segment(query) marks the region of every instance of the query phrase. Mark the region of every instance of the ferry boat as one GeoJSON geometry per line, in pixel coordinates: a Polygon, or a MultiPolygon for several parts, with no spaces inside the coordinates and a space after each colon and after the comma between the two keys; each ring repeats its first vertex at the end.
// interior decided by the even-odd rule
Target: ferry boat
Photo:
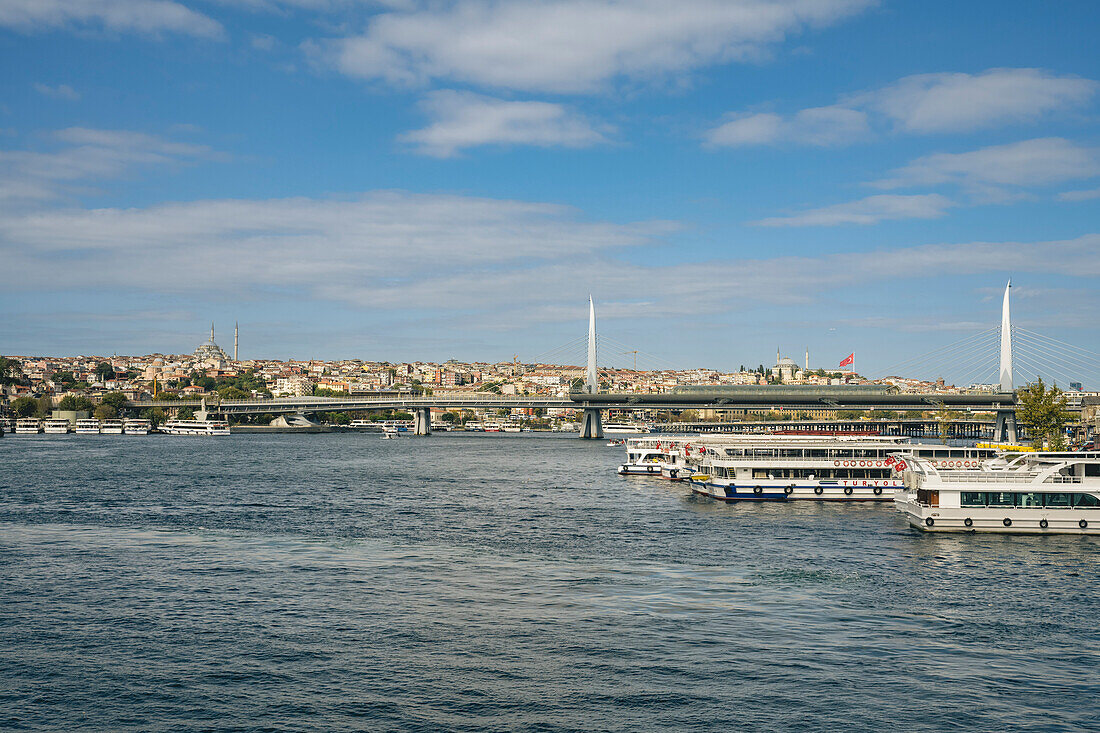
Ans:
{"type": "Polygon", "coordinates": [[[188,435],[221,436],[230,434],[230,427],[227,421],[207,420],[190,420],[176,419],[167,421],[161,429],[165,433],[171,435],[188,435]]]}
{"type": "Polygon", "coordinates": [[[666,435],[658,437],[651,436],[622,439],[607,443],[617,445],[626,444],[627,462],[619,466],[618,473],[622,475],[637,475],[658,476],[675,481],[682,481],[695,470],[688,464],[683,452],[685,446],[690,446],[690,441],[695,440],[697,436],[686,436],[666,435]]]}
{"type": "Polygon", "coordinates": [[[100,432],[100,423],[98,419],[92,418],[86,418],[76,420],[75,432],[78,434],[93,434],[98,435],[100,432]]]}
{"type": "Polygon", "coordinates": [[[904,513],[911,527],[930,532],[986,532],[1032,534],[1100,534],[1100,451],[1082,452],[1038,452],[1024,453],[989,465],[982,471],[939,470],[922,457],[894,459],[907,464],[904,469],[905,490],[895,498],[895,506],[904,513]]]}
{"type": "Polygon", "coordinates": [[[41,430],[42,426],[41,421],[37,418],[19,418],[16,422],[15,434],[38,434],[41,430]]]}
{"type": "Polygon", "coordinates": [[[147,419],[133,418],[129,418],[124,421],[124,435],[144,436],[148,434],[152,428],[151,421],[147,419]]]}
{"type": "Polygon", "coordinates": [[[604,423],[602,428],[605,435],[612,434],[644,434],[650,432],[649,428],[645,425],[633,423],[604,423]]]}
{"type": "Polygon", "coordinates": [[[124,423],[123,419],[106,419],[101,422],[100,429],[101,434],[115,434],[120,435],[123,433],[124,423]]]}
{"type": "Polygon", "coordinates": [[[51,418],[43,420],[43,432],[47,434],[66,434],[70,432],[71,426],[69,420],[61,418],[51,418]]]}
{"type": "Polygon", "coordinates": [[[727,501],[750,500],[891,501],[904,486],[902,476],[891,456],[899,453],[924,457],[928,462],[959,470],[974,471],[998,454],[992,449],[909,443],[906,437],[879,437],[748,436],[738,439],[728,437],[720,443],[696,439],[682,448],[683,455],[693,464],[694,472],[688,479],[695,493],[727,501]]]}

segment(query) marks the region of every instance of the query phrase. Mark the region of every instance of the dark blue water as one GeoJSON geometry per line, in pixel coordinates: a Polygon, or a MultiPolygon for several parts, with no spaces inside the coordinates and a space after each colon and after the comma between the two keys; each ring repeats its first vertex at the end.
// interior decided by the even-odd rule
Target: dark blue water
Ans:
{"type": "Polygon", "coordinates": [[[383,441],[372,435],[240,436],[205,438],[98,436],[7,436],[0,441],[0,728],[44,730],[709,730],[1079,730],[1100,727],[1100,544],[1093,538],[923,535],[909,530],[892,507],[802,503],[727,506],[689,497],[685,486],[613,474],[622,451],[564,436],[480,434],[383,441]]]}

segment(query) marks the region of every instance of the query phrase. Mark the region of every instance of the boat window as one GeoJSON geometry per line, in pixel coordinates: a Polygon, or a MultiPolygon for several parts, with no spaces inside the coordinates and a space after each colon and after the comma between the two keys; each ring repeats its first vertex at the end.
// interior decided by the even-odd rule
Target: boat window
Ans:
{"type": "Polygon", "coordinates": [[[1040,493],[1024,493],[1017,496],[1017,506],[1024,507],[1043,507],[1043,495],[1040,493]]]}
{"type": "Polygon", "coordinates": [[[1100,476],[1100,463],[1085,463],[1084,466],[1084,476],[1100,476]]]}
{"type": "Polygon", "coordinates": [[[966,507],[977,507],[986,505],[985,492],[961,492],[960,501],[961,506],[966,507]]]}
{"type": "Polygon", "coordinates": [[[1071,494],[1067,493],[1047,493],[1045,504],[1048,507],[1067,507],[1071,506],[1071,494]]]}
{"type": "Polygon", "coordinates": [[[1013,506],[1015,501],[1015,495],[1010,492],[987,492],[987,502],[989,506],[1013,506]]]}
{"type": "Polygon", "coordinates": [[[1100,497],[1089,494],[1074,494],[1074,506],[1078,508],[1100,508],[1100,497]]]}

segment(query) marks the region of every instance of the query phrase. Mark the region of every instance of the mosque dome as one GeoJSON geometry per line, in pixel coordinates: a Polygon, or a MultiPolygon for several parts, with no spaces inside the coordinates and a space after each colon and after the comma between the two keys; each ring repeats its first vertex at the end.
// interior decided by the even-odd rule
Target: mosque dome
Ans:
{"type": "Polygon", "coordinates": [[[212,324],[211,329],[210,338],[198,346],[192,357],[197,361],[209,361],[214,360],[229,361],[229,356],[214,342],[214,329],[212,324]]]}

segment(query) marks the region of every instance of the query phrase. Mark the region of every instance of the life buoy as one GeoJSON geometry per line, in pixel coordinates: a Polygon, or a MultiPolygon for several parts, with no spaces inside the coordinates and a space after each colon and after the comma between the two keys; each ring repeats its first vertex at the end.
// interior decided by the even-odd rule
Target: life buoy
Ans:
{"type": "Polygon", "coordinates": [[[866,466],[866,462],[864,461],[859,461],[859,464],[857,464],[861,467],[865,467],[866,466]]]}
{"type": "Polygon", "coordinates": [[[1039,524],[1040,528],[1046,529],[1048,526],[1048,520],[1044,518],[1039,521],[1039,524]]]}
{"type": "Polygon", "coordinates": [[[763,492],[763,488],[760,486],[755,486],[753,489],[753,493],[756,495],[761,495],[763,492]]]}
{"type": "Polygon", "coordinates": [[[835,467],[839,467],[841,465],[841,461],[837,460],[834,460],[834,465],[835,467]]]}
{"type": "Polygon", "coordinates": [[[927,527],[931,527],[934,526],[935,522],[933,518],[931,517],[927,517],[924,521],[924,522],[927,527]]]}
{"type": "Polygon", "coordinates": [[[873,494],[877,496],[882,494],[882,488],[877,486],[873,488],[873,494]]]}
{"type": "Polygon", "coordinates": [[[786,495],[790,495],[793,493],[794,489],[794,485],[789,485],[785,487],[784,488],[784,492],[786,495]]]}
{"type": "Polygon", "coordinates": [[[814,488],[814,493],[817,495],[821,495],[823,492],[823,488],[820,486],[818,486],[814,488]]]}
{"type": "Polygon", "coordinates": [[[1085,519],[1081,519],[1078,524],[1081,529],[1087,529],[1088,525],[1088,523],[1085,519]]]}
{"type": "Polygon", "coordinates": [[[969,528],[973,526],[973,520],[968,517],[964,519],[964,525],[969,528]]]}
{"type": "Polygon", "coordinates": [[[1004,518],[1002,523],[1005,527],[1009,527],[1013,524],[1011,518],[1004,518]]]}
{"type": "Polygon", "coordinates": [[[876,467],[882,467],[883,463],[881,460],[880,461],[876,461],[876,467]]]}

